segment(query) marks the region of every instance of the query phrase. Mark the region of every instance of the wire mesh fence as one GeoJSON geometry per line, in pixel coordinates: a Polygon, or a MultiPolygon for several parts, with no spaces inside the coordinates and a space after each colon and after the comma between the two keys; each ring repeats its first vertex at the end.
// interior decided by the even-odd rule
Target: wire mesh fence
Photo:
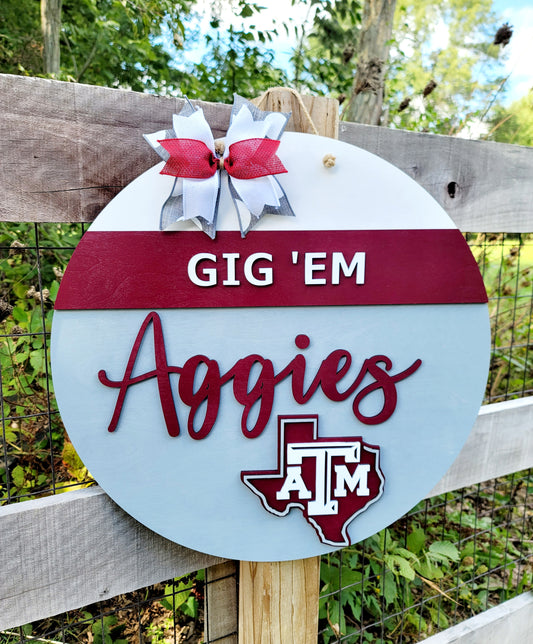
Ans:
{"type": "Polygon", "coordinates": [[[54,617],[6,631],[0,634],[0,641],[5,644],[19,642],[46,642],[51,643],[92,642],[96,644],[140,642],[158,642],[162,643],[201,642],[203,638],[204,575],[202,571],[195,575],[191,575],[178,580],[172,579],[156,585],[54,617]]]}
{"type": "Polygon", "coordinates": [[[467,239],[476,258],[482,274],[489,299],[489,309],[492,343],[491,362],[485,399],[484,403],[493,403],[533,394],[533,365],[531,351],[531,324],[533,301],[532,273],[533,269],[533,234],[469,234],[467,239]]]}
{"type": "MultiPolygon", "coordinates": [[[[427,500],[386,530],[354,546],[325,557],[322,563],[319,642],[414,642],[521,592],[532,582],[533,482],[530,470],[427,500]]],[[[69,258],[84,231],[83,224],[1,224],[0,229],[0,381],[1,387],[0,496],[3,506],[93,484],[89,473],[78,457],[63,428],[54,397],[49,365],[50,331],[54,299],[69,258]]],[[[216,642],[203,627],[206,576],[201,570],[197,575],[169,581],[75,611],[0,633],[0,642],[42,641],[47,642],[216,642]]],[[[533,234],[470,234],[466,235],[487,285],[492,333],[492,356],[485,403],[499,402],[533,394],[533,357],[531,330],[533,299],[533,234]]]]}
{"type": "Polygon", "coordinates": [[[321,629],[319,642],[418,642],[436,632],[472,616],[519,594],[530,587],[533,570],[533,542],[531,538],[533,527],[533,478],[531,470],[424,501],[388,529],[358,544],[326,557],[322,567],[321,629]]]}

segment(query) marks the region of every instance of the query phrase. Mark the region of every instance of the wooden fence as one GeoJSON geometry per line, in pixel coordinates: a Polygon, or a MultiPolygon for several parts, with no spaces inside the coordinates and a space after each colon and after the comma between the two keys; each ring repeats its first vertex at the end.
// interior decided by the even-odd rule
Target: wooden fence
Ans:
{"type": "MultiPolygon", "coordinates": [[[[179,99],[31,78],[0,75],[1,130],[0,221],[71,222],[91,221],[117,192],[158,160],[148,150],[141,134],[165,128],[183,102],[179,99]]],[[[206,625],[214,631],[224,622],[227,633],[237,629],[235,596],[228,589],[227,571],[234,565],[171,543],[142,526],[116,506],[98,487],[0,507],[0,630],[37,620],[206,567],[211,581],[221,578],[221,582],[210,584],[212,599],[206,625]]],[[[472,232],[533,232],[533,149],[515,146],[341,123],[338,138],[385,158],[415,179],[445,208],[461,230],[472,232]]],[[[489,405],[482,408],[473,431],[459,457],[431,494],[439,494],[533,466],[533,397],[489,405]]],[[[215,136],[223,136],[229,122],[230,105],[201,103],[215,136]]],[[[523,614],[525,604],[531,613],[531,600],[524,597],[518,611],[523,614]]],[[[219,641],[235,642],[235,635],[219,641]]]]}

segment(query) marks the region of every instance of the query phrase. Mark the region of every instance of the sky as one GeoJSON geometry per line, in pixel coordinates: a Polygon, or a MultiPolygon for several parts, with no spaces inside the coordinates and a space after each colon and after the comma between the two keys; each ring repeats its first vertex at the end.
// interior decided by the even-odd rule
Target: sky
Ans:
{"type": "MultiPolygon", "coordinates": [[[[507,104],[526,95],[533,86],[533,0],[493,0],[493,10],[502,17],[502,23],[507,22],[513,27],[514,32],[510,42],[506,47],[507,59],[503,73],[510,76],[506,84],[506,91],[503,102],[507,104]]],[[[289,20],[294,24],[299,25],[305,21],[308,7],[297,3],[295,7],[287,0],[269,0],[259,4],[267,8],[254,16],[253,22],[260,30],[274,27],[277,19],[279,23],[289,20]]],[[[295,43],[295,35],[287,36],[280,29],[280,35],[272,45],[276,53],[277,64],[281,66],[287,65],[291,51],[295,43]]],[[[222,16],[227,22],[232,21],[237,27],[241,19],[234,21],[231,11],[223,11],[230,4],[220,0],[222,16]]],[[[205,7],[205,24],[201,27],[204,34],[208,27],[211,0],[199,0],[205,7]]],[[[199,49],[196,55],[200,58],[202,53],[199,49]]]]}
{"type": "Polygon", "coordinates": [[[509,57],[506,66],[507,73],[511,73],[506,102],[510,102],[525,95],[533,86],[533,0],[494,0],[494,9],[502,15],[504,22],[508,22],[514,29],[513,36],[507,48],[509,57]]]}

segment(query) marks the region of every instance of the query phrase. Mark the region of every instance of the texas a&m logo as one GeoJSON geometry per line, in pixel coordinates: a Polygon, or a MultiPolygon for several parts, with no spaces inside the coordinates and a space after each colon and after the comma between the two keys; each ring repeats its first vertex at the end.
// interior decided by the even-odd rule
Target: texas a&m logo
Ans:
{"type": "Polygon", "coordinates": [[[278,469],[274,471],[243,471],[240,478],[260,499],[266,510],[280,517],[287,515],[291,508],[300,508],[305,518],[315,529],[321,542],[334,546],[345,546],[351,543],[347,530],[348,526],[353,519],[381,496],[384,485],[384,478],[379,465],[379,447],[365,443],[358,437],[318,438],[318,416],[278,416],[278,469]]]}

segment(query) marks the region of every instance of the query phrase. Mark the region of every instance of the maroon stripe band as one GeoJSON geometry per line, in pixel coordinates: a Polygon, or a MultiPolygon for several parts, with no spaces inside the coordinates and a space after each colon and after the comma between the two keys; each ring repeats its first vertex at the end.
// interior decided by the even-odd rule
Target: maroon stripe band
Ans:
{"type": "Polygon", "coordinates": [[[218,232],[214,241],[201,232],[89,232],[83,237],[70,262],[56,300],[55,308],[60,310],[197,308],[232,307],[476,303],[486,302],[487,298],[479,270],[459,230],[439,230],[317,231],[251,231],[244,240],[237,231],[218,232]]]}

